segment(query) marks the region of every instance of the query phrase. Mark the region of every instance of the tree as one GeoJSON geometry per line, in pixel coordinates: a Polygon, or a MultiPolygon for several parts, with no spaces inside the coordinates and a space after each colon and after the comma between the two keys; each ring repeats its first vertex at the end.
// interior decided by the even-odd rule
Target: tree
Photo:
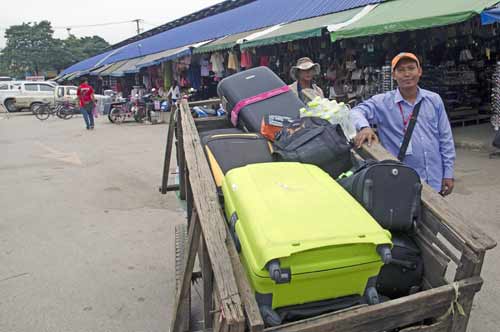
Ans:
{"type": "Polygon", "coordinates": [[[53,38],[53,30],[49,21],[42,21],[38,23],[24,23],[20,25],[12,26],[6,30],[5,36],[7,43],[0,56],[0,71],[14,77],[24,77],[27,73],[40,75],[45,71],[54,70],[59,71],[74,63],[103,52],[109,45],[105,40],[98,36],[78,38],[72,35],[64,40],[53,38]]]}

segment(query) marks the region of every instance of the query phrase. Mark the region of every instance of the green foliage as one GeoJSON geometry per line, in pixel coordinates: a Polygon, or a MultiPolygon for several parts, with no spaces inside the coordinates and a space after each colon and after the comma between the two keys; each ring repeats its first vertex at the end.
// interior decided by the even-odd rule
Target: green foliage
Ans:
{"type": "Polygon", "coordinates": [[[53,37],[54,32],[49,21],[42,21],[37,23],[24,23],[19,25],[12,26],[6,30],[5,37],[7,41],[6,46],[1,52],[0,59],[0,74],[19,78],[24,77],[26,73],[31,73],[37,75],[41,74],[46,71],[59,71],[69,66],[74,63],[103,52],[109,45],[105,40],[98,36],[78,38],[71,34],[67,39],[62,40],[53,37]]]}

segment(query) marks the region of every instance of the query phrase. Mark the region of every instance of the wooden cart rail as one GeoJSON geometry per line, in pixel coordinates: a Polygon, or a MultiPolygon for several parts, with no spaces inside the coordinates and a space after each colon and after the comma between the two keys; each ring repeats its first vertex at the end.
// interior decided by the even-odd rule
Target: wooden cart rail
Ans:
{"type": "MultiPolygon", "coordinates": [[[[205,330],[222,331],[278,331],[315,332],[324,331],[375,332],[398,328],[406,332],[456,331],[465,332],[472,308],[474,296],[481,288],[483,282],[480,276],[486,251],[496,246],[496,242],[474,225],[469,223],[443,198],[425,184],[422,195],[423,217],[417,231],[417,240],[425,262],[423,291],[413,295],[371,306],[361,306],[276,327],[265,329],[254,295],[229,233],[218,199],[214,182],[200,142],[198,132],[230,126],[227,119],[217,118],[192,119],[188,102],[183,101],[178,109],[172,111],[169,127],[161,193],[178,189],[187,202],[189,223],[189,239],[182,281],[177,293],[171,331],[190,331],[188,322],[190,313],[187,304],[196,254],[200,262],[204,293],[203,309],[205,330]],[[177,134],[177,155],[179,170],[179,185],[168,185],[168,178],[175,130],[177,134]]],[[[379,160],[396,159],[379,145],[365,146],[355,154],[360,157],[379,160]]],[[[196,102],[197,105],[218,104],[219,100],[196,102]]]]}

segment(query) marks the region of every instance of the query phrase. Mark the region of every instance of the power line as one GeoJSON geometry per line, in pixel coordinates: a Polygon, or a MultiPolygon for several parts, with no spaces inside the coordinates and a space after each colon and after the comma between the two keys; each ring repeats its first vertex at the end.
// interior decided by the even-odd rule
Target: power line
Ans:
{"type": "Polygon", "coordinates": [[[143,25],[144,24],[155,27],[161,26],[162,24],[153,23],[146,21],[143,20],[142,23],[143,21],[143,25]]]}
{"type": "MultiPolygon", "coordinates": [[[[122,24],[129,23],[137,22],[138,21],[137,18],[136,20],[132,20],[115,22],[101,23],[97,24],[81,25],[65,26],[61,26],[53,27],[53,29],[66,29],[64,30],[71,29],[84,28],[91,27],[95,27],[106,26],[122,24]]],[[[141,20],[139,20],[139,21],[143,21],[141,20]]]]}

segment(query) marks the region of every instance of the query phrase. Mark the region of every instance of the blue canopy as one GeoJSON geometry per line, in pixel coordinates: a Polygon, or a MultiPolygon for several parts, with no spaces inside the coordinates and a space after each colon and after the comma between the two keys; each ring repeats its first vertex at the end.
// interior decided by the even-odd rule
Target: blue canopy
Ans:
{"type": "Polygon", "coordinates": [[[151,54],[225,36],[275,25],[333,13],[364,6],[368,4],[378,3],[383,0],[261,0],[257,0],[240,7],[187,24],[129,44],[122,48],[104,53],[76,64],[66,69],[63,73],[69,73],[88,69],[97,64],[106,64],[151,54]]]}
{"type": "Polygon", "coordinates": [[[496,22],[500,22],[500,4],[497,4],[496,7],[483,11],[480,16],[481,16],[481,21],[482,25],[486,25],[491,24],[496,22]]]}

